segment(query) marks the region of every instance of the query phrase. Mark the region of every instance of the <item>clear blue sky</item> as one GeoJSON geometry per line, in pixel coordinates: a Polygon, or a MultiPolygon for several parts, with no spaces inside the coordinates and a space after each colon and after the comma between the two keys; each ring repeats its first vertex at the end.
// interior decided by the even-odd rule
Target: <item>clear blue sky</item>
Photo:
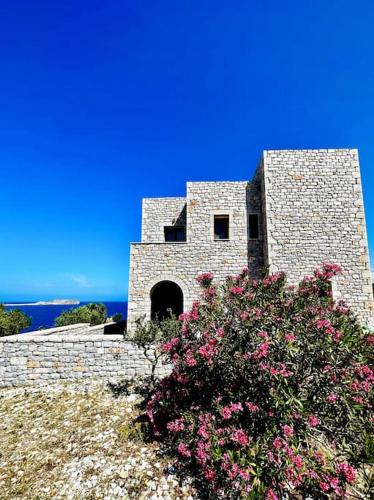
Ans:
{"type": "Polygon", "coordinates": [[[369,236],[372,251],[374,242],[374,4],[369,0],[294,1],[244,0],[155,1],[67,0],[60,2],[33,0],[1,0],[0,5],[0,208],[1,212],[0,253],[0,300],[70,297],[81,299],[125,299],[127,292],[129,241],[140,241],[141,197],[184,195],[186,180],[250,180],[262,149],[289,148],[359,147],[369,236]]]}

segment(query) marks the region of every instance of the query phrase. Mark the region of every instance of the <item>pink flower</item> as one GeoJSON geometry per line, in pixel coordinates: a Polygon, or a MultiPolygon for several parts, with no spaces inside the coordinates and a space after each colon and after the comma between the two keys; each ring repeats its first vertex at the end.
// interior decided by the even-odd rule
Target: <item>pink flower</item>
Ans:
{"type": "Polygon", "coordinates": [[[195,359],[191,350],[188,350],[185,357],[184,361],[186,365],[190,367],[195,366],[198,364],[197,360],[195,359]]]}
{"type": "Polygon", "coordinates": [[[339,330],[335,330],[335,332],[333,336],[334,341],[338,342],[339,341],[340,341],[343,335],[341,331],[339,330]]]}
{"type": "Polygon", "coordinates": [[[167,342],[161,345],[161,350],[164,352],[169,353],[179,342],[179,338],[175,337],[176,338],[172,338],[169,342],[167,342]]]}
{"type": "Polygon", "coordinates": [[[352,485],[355,481],[357,476],[357,472],[352,466],[347,463],[342,463],[337,466],[336,472],[342,474],[347,482],[352,485]]]}
{"type": "Polygon", "coordinates": [[[356,396],[352,397],[353,400],[359,404],[366,405],[366,403],[364,399],[360,396],[356,396]]]}
{"type": "Polygon", "coordinates": [[[185,444],[181,443],[177,446],[177,450],[179,454],[185,457],[191,457],[191,452],[187,446],[185,444]]]}
{"type": "Polygon", "coordinates": [[[246,311],[242,311],[239,316],[242,321],[246,321],[249,317],[250,316],[248,312],[246,311]]]}
{"type": "Polygon", "coordinates": [[[235,287],[231,287],[229,290],[231,294],[236,295],[242,295],[245,291],[244,287],[236,286],[235,287]]]}
{"type": "Polygon", "coordinates": [[[336,275],[341,273],[343,271],[342,270],[341,266],[337,264],[323,263],[322,268],[322,270],[318,269],[315,269],[314,273],[315,277],[321,279],[325,280],[329,280],[336,275]]]}
{"type": "Polygon", "coordinates": [[[282,447],[283,443],[282,439],[279,437],[278,437],[274,439],[273,444],[274,448],[279,449],[282,447]]]}
{"type": "Polygon", "coordinates": [[[297,468],[301,468],[303,465],[303,460],[301,456],[299,455],[297,455],[292,458],[292,461],[297,468]]]}
{"type": "Polygon", "coordinates": [[[220,413],[223,418],[223,419],[227,420],[231,419],[232,415],[232,413],[229,407],[225,406],[227,407],[222,408],[221,412],[220,413]]]}
{"type": "Polygon", "coordinates": [[[292,427],[288,425],[284,425],[283,428],[283,433],[286,438],[292,437],[294,433],[294,432],[292,427]]]}
{"type": "Polygon", "coordinates": [[[250,474],[243,469],[239,469],[238,473],[241,477],[247,481],[250,479],[250,474]]]}
{"type": "Polygon", "coordinates": [[[316,327],[319,329],[327,328],[331,327],[331,324],[330,320],[322,320],[320,319],[315,322],[316,327]]]}
{"type": "Polygon", "coordinates": [[[203,441],[198,441],[197,448],[196,457],[199,463],[203,465],[205,465],[209,458],[209,454],[207,452],[210,446],[208,443],[204,443],[203,441]]]}
{"type": "Polygon", "coordinates": [[[223,419],[228,420],[231,418],[233,413],[238,413],[239,411],[243,411],[243,407],[241,403],[230,403],[230,405],[226,406],[225,407],[221,409],[220,413],[223,418],[223,419]]]}
{"type": "Polygon", "coordinates": [[[241,403],[231,403],[230,406],[230,410],[234,413],[238,413],[239,411],[243,411],[243,407],[241,403]]]}
{"type": "Polygon", "coordinates": [[[231,437],[232,441],[236,442],[242,446],[244,446],[248,444],[248,437],[246,433],[243,430],[239,429],[237,430],[235,430],[231,435],[231,437]]]}
{"type": "Polygon", "coordinates": [[[368,344],[373,345],[374,343],[374,335],[370,335],[368,336],[367,336],[366,340],[368,344]]]}
{"type": "Polygon", "coordinates": [[[206,287],[210,285],[214,277],[212,273],[208,272],[209,273],[204,273],[196,277],[196,282],[204,287],[206,287]]]}
{"type": "Polygon", "coordinates": [[[330,489],[330,488],[329,484],[323,481],[322,480],[319,484],[320,489],[324,492],[328,492],[330,489]]]}
{"type": "Polygon", "coordinates": [[[213,360],[212,359],[215,355],[217,351],[217,349],[210,343],[209,343],[199,348],[199,354],[205,359],[209,361],[213,360]]]}
{"type": "Polygon", "coordinates": [[[170,422],[167,425],[167,429],[171,432],[179,432],[184,430],[185,428],[183,417],[170,422]]]}
{"type": "Polygon", "coordinates": [[[332,393],[330,393],[327,398],[327,401],[330,403],[335,403],[337,401],[337,397],[336,394],[332,393]]]}
{"type": "Polygon", "coordinates": [[[283,272],[279,272],[269,276],[264,279],[263,280],[263,284],[266,286],[271,285],[271,284],[276,282],[280,279],[284,277],[284,273],[283,272]]]}
{"type": "Polygon", "coordinates": [[[267,342],[265,342],[261,344],[260,345],[252,354],[251,357],[256,360],[258,360],[262,358],[266,358],[268,356],[270,344],[267,342]]]}
{"type": "Polygon", "coordinates": [[[259,409],[260,408],[256,405],[250,402],[246,402],[245,404],[248,409],[251,413],[257,412],[259,409]]]}
{"type": "Polygon", "coordinates": [[[178,318],[180,321],[184,321],[189,319],[189,313],[181,313],[178,318]]]}
{"type": "Polygon", "coordinates": [[[279,500],[278,497],[272,489],[268,489],[265,494],[265,500],[279,500]]]}
{"type": "Polygon", "coordinates": [[[318,417],[314,415],[310,415],[308,418],[308,422],[309,426],[314,427],[318,426],[321,423],[319,418],[318,417]]]}
{"type": "Polygon", "coordinates": [[[209,438],[209,434],[207,430],[207,428],[205,424],[204,424],[200,426],[198,430],[198,435],[204,438],[204,439],[208,439],[209,438]]]}
{"type": "Polygon", "coordinates": [[[204,475],[208,482],[211,482],[215,480],[216,474],[214,470],[210,469],[206,469],[204,473],[204,475]]]}
{"type": "Polygon", "coordinates": [[[330,481],[330,485],[333,490],[336,490],[338,488],[339,484],[339,478],[335,477],[336,478],[331,478],[330,481]]]}
{"type": "Polygon", "coordinates": [[[219,338],[223,338],[225,334],[224,329],[222,328],[218,328],[216,331],[216,336],[219,338]]]}
{"type": "Polygon", "coordinates": [[[294,335],[290,333],[291,334],[287,334],[284,336],[284,340],[287,342],[293,342],[297,340],[297,337],[294,335]]]}

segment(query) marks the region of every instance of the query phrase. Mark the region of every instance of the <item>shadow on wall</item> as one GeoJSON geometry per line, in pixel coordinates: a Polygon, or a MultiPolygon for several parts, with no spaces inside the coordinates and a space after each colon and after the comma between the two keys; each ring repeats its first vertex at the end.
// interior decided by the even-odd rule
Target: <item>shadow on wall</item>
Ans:
{"type": "Polygon", "coordinates": [[[127,329],[127,320],[122,320],[115,323],[112,323],[104,326],[104,335],[121,335],[125,333],[127,329]]]}

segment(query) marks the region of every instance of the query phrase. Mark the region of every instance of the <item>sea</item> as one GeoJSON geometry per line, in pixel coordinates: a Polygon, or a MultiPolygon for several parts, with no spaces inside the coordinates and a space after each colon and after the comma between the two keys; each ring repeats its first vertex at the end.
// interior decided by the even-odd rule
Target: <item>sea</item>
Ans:
{"type": "MultiPolygon", "coordinates": [[[[54,319],[59,316],[61,312],[88,304],[89,302],[80,302],[80,304],[74,305],[36,305],[32,306],[28,305],[22,305],[22,302],[17,302],[18,306],[6,306],[5,310],[19,309],[29,316],[32,321],[31,325],[29,328],[22,330],[22,333],[35,330],[54,327],[54,319]]],[[[96,303],[102,303],[106,306],[108,317],[118,313],[122,313],[122,319],[127,319],[127,302],[107,302],[93,301],[96,303]]]]}

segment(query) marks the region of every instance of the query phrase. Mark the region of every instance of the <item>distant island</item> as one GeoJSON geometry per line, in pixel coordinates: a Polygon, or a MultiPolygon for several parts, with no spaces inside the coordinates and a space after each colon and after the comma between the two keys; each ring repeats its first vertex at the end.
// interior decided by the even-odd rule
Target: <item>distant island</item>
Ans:
{"type": "Polygon", "coordinates": [[[37,306],[60,305],[79,305],[80,301],[72,299],[53,299],[55,300],[47,301],[40,301],[29,303],[7,303],[3,305],[5,306],[37,306]]]}

